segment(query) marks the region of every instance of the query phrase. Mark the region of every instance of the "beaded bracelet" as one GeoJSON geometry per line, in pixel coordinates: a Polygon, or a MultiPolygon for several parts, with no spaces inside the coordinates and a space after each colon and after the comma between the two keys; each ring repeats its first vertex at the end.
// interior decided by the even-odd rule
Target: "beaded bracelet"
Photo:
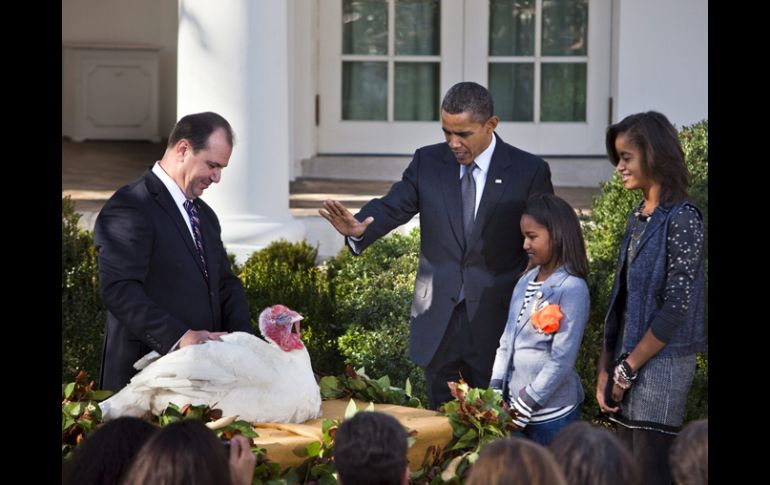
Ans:
{"type": "Polygon", "coordinates": [[[616,363],[613,374],[613,382],[623,389],[625,390],[629,389],[638,376],[638,370],[635,374],[630,366],[625,359],[631,354],[627,352],[620,356],[616,363]]]}
{"type": "Polygon", "coordinates": [[[621,368],[620,364],[615,367],[613,375],[613,382],[622,389],[626,390],[630,388],[633,383],[627,379],[622,375],[620,370],[621,368]]]}
{"type": "Polygon", "coordinates": [[[629,365],[626,360],[622,360],[619,365],[620,371],[622,375],[627,381],[632,382],[636,380],[638,376],[638,372],[634,373],[629,365]]]}

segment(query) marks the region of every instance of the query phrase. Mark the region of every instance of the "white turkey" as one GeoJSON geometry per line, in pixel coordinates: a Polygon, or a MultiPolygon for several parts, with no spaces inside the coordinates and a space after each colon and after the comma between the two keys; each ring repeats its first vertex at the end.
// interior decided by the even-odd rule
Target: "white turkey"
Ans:
{"type": "Polygon", "coordinates": [[[149,411],[158,416],[172,401],[176,406],[205,404],[221,409],[225,416],[238,415],[240,419],[255,422],[300,423],[320,416],[321,396],[312,369],[309,355],[299,336],[299,314],[282,305],[275,305],[264,310],[259,316],[259,329],[268,342],[248,333],[236,332],[222,336],[222,341],[208,341],[203,344],[186,346],[162,356],[153,351],[138,361],[133,367],[141,369],[122,390],[100,404],[104,421],[127,415],[141,417],[149,411]],[[298,333],[291,332],[295,326],[298,333]]]}

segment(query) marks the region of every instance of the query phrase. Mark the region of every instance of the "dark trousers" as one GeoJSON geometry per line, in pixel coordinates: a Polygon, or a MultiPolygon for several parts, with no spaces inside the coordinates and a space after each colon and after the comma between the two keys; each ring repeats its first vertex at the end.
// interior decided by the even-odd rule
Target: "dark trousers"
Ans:
{"type": "Polygon", "coordinates": [[[673,482],[669,462],[669,450],[676,435],[668,434],[653,430],[635,429],[618,425],[616,435],[626,446],[631,452],[639,468],[641,475],[641,483],[648,485],[669,485],[673,482]]]}
{"type": "Polygon", "coordinates": [[[470,387],[477,387],[488,388],[492,369],[482,369],[473,345],[473,337],[468,319],[465,301],[455,307],[443,338],[432,360],[424,370],[430,409],[437,409],[442,404],[453,399],[447,385],[448,381],[459,382],[461,377],[470,387]]]}

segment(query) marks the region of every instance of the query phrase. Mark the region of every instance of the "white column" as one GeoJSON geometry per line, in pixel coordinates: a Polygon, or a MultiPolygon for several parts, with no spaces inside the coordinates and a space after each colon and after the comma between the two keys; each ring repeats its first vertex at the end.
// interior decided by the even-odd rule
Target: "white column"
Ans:
{"type": "Polygon", "coordinates": [[[289,212],[289,172],[290,160],[289,137],[288,28],[287,5],[283,1],[225,0],[180,0],[178,50],[177,118],[192,113],[212,110],[225,117],[232,125],[236,138],[233,154],[220,182],[209,187],[202,197],[216,211],[222,226],[222,237],[227,250],[235,254],[239,263],[243,263],[251,253],[280,238],[295,241],[305,237],[304,225],[293,219],[289,212]]]}

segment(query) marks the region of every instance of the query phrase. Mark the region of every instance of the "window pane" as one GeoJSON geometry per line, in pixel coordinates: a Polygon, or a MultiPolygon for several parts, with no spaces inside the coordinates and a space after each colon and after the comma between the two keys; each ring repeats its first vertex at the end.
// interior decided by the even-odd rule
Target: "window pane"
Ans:
{"type": "Polygon", "coordinates": [[[543,3],[542,13],[543,17],[542,37],[542,55],[555,55],[583,56],[587,54],[588,0],[550,0],[543,3]]]}
{"type": "Polygon", "coordinates": [[[541,121],[586,121],[586,63],[544,63],[541,67],[541,121]]]}
{"type": "Polygon", "coordinates": [[[534,63],[489,63],[489,86],[495,106],[495,112],[502,121],[533,121],[534,111],[534,63]]]}
{"type": "Polygon", "coordinates": [[[440,74],[439,63],[395,63],[394,108],[394,119],[398,121],[433,121],[438,120],[440,74]]]}
{"type": "Polygon", "coordinates": [[[535,0],[490,0],[489,55],[498,56],[534,55],[535,22],[536,18],[535,5],[535,0]]]}
{"type": "Polygon", "coordinates": [[[436,0],[397,0],[395,7],[395,50],[397,55],[440,55],[440,2],[436,0]]]}
{"type": "Polygon", "coordinates": [[[343,54],[356,54],[383,55],[387,54],[388,30],[388,8],[386,0],[343,0],[343,54]]]}
{"type": "Polygon", "coordinates": [[[343,120],[387,120],[387,62],[343,62],[343,71],[342,116],[343,120]]]}

